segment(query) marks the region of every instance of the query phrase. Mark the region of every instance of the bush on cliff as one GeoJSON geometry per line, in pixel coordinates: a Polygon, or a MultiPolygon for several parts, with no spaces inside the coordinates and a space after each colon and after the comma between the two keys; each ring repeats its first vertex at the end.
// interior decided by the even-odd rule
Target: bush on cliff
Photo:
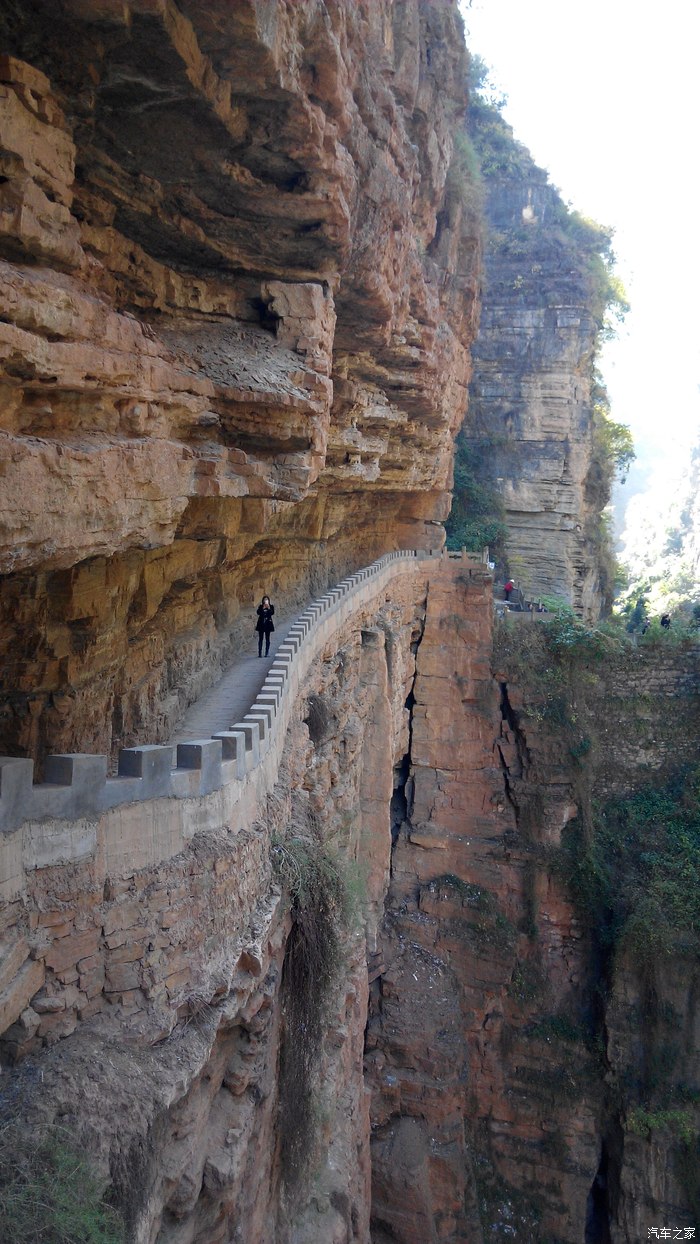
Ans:
{"type": "Polygon", "coordinates": [[[697,950],[700,945],[700,768],[662,787],[648,786],[628,796],[611,799],[594,812],[592,840],[582,853],[576,840],[567,843],[569,879],[582,911],[604,945],[629,953],[640,966],[648,967],[660,958],[681,951],[697,950]]]}
{"type": "Polygon", "coordinates": [[[465,547],[471,551],[479,551],[488,546],[493,559],[501,561],[507,534],[503,501],[493,484],[489,480],[488,466],[482,460],[488,457],[489,445],[485,443],[477,448],[467,440],[463,429],[457,436],[454,471],[454,487],[452,509],[446,522],[447,548],[454,549],[465,547]]]}
{"type": "Polygon", "coordinates": [[[13,1244],[123,1244],[125,1236],[122,1219],[102,1198],[102,1187],[88,1160],[75,1150],[73,1138],[57,1127],[39,1139],[9,1123],[0,1130],[0,1240],[13,1244]]]}
{"type": "Polygon", "coordinates": [[[273,870],[290,898],[292,923],[284,960],[282,984],[283,1029],[281,1046],[279,1103],[282,1169],[288,1191],[296,1186],[312,1155],[316,1117],[315,1073],[324,1033],[330,994],[342,962],[342,933],[351,920],[354,904],[353,888],[347,867],[330,850],[315,827],[311,826],[307,832],[274,841],[272,849],[273,870]]]}

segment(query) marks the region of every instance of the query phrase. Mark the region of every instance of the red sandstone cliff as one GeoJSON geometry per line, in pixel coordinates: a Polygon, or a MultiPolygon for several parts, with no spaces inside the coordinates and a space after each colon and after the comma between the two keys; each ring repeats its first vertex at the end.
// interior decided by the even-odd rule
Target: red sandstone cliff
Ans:
{"type": "Polygon", "coordinates": [[[41,756],[48,750],[108,750],[137,739],[167,737],[183,708],[216,675],[263,588],[291,603],[390,547],[436,544],[432,522],[448,512],[453,433],[463,413],[475,314],[476,240],[457,200],[444,197],[454,129],[465,108],[465,55],[453,0],[270,4],[254,0],[218,4],[66,1],[2,6],[0,77],[0,423],[4,472],[0,567],[7,575],[2,598],[2,657],[6,673],[0,751],[41,756]]]}
{"type": "MultiPolygon", "coordinates": [[[[637,1065],[636,1007],[644,982],[623,962],[608,997],[605,1063],[574,1021],[598,998],[590,938],[550,857],[581,801],[580,775],[561,730],[545,728],[524,676],[491,659],[492,588],[487,576],[446,561],[367,605],[325,645],[298,696],[276,785],[243,827],[231,828],[213,796],[191,801],[186,834],[157,858],[154,843],[171,842],[168,800],[113,817],[110,868],[103,843],[85,850],[80,826],[50,820],[3,841],[0,1006],[4,1056],[25,1060],[10,1078],[37,1129],[56,1118],[69,1127],[128,1212],[130,1238],[141,1244],[336,1244],[580,1240],[590,1217],[599,1239],[632,1240],[651,1212],[685,1212],[670,1144],[629,1131],[608,1090],[637,1065]],[[360,917],[344,922],[340,970],[325,999],[309,1091],[313,1127],[289,1088],[294,903],[272,866],[298,834],[358,868],[360,917]],[[309,1149],[302,1177],[285,1177],[285,1156],[301,1139],[309,1149]]],[[[290,603],[389,546],[433,544],[431,521],[445,513],[454,430],[463,413],[474,312],[476,242],[454,196],[445,193],[452,129],[463,108],[463,57],[454,5],[446,0],[268,3],[67,0],[59,6],[9,1],[0,17],[6,55],[0,58],[0,212],[3,483],[3,750],[37,753],[167,737],[183,706],[216,676],[263,586],[290,603]]],[[[595,710],[611,732],[595,774],[602,787],[689,747],[690,709],[675,718],[666,701],[691,691],[695,675],[670,659],[649,704],[650,669],[624,675],[640,709],[638,741],[614,729],[615,712],[633,715],[619,688],[603,686],[595,710]]],[[[671,1009],[684,1031],[679,1066],[695,1092],[697,972],[692,959],[659,989],[657,1021],[641,1054],[663,1051],[671,1009]]],[[[306,973],[307,1005],[313,1006],[316,980],[306,973]]]]}

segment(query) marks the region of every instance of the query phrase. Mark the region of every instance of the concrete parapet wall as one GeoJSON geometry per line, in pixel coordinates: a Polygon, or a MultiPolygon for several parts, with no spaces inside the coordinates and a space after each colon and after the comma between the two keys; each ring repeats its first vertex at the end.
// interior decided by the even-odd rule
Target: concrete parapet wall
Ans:
{"type": "MultiPolygon", "coordinates": [[[[289,744],[306,710],[306,699],[328,661],[353,632],[366,634],[388,602],[399,611],[412,601],[423,602],[431,578],[447,571],[447,559],[393,555],[355,576],[301,613],[278,651],[259,695],[243,718],[215,739],[203,738],[179,744],[175,769],[169,747],[130,748],[120,757],[120,777],[107,779],[104,757],[56,757],[46,769],[53,780],[33,789],[42,809],[50,811],[52,790],[58,793],[57,814],[26,820],[0,838],[0,1055],[15,1058],[70,1034],[79,1023],[115,1005],[157,1034],[169,1031],[177,1011],[193,997],[217,991],[222,971],[228,989],[232,972],[249,973],[264,954],[269,928],[270,878],[268,797],[280,779],[281,761],[296,763],[289,744]],[[129,795],[90,815],[67,816],[71,779],[82,770],[90,777],[90,798],[104,799],[112,783],[129,795]]],[[[459,559],[457,566],[484,587],[484,566],[459,559]]],[[[27,761],[7,761],[6,774],[26,767],[27,761]]]]}
{"type": "Polygon", "coordinates": [[[0,834],[12,833],[23,824],[49,820],[97,821],[117,807],[164,798],[187,799],[202,797],[233,782],[245,781],[269,750],[273,738],[284,734],[293,692],[308,665],[333,628],[345,619],[349,610],[362,606],[387,580],[418,562],[416,553],[390,553],[366,569],[350,577],[317,600],[302,613],[277,652],[271,675],[241,723],[231,723],[231,735],[224,741],[219,737],[195,740],[179,745],[145,745],[121,750],[116,777],[108,777],[108,757],[85,754],[48,756],[45,782],[34,785],[32,760],[12,757],[0,757],[0,834]],[[236,760],[235,769],[228,762],[236,760]]]}
{"type": "MultiPolygon", "coordinates": [[[[0,758],[0,901],[12,901],[25,891],[27,870],[55,865],[65,866],[93,857],[101,877],[118,877],[173,857],[197,834],[225,826],[234,831],[253,822],[261,798],[272,789],[277,776],[289,720],[310,666],[354,612],[365,610],[398,575],[425,574],[426,562],[439,561],[441,554],[397,551],[354,574],[312,603],[301,613],[277,651],[262,689],[241,721],[215,737],[198,739],[174,746],[149,745],[121,750],[116,777],[107,777],[107,757],[82,754],[49,757],[46,764],[47,782],[32,785],[33,761],[19,758],[0,758]]],[[[484,566],[465,553],[457,556],[479,573],[484,566]]]]}

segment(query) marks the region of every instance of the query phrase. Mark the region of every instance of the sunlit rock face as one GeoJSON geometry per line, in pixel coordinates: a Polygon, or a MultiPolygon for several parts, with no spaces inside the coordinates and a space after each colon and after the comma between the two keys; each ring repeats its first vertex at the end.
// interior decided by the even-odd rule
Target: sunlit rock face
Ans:
{"type": "Polygon", "coordinates": [[[506,1234],[529,1244],[551,1237],[571,1244],[582,1239],[587,1197],[599,1161],[595,1119],[601,1094],[600,1077],[587,1051],[552,1042],[542,1018],[577,998],[585,970],[585,942],[573,908],[562,884],[541,865],[531,838],[553,844],[576,809],[560,741],[523,736],[508,698],[508,688],[492,676],[491,583],[456,575],[431,582],[424,630],[417,652],[411,730],[403,766],[396,771],[390,889],[380,933],[380,974],[371,985],[365,1061],[366,1081],[372,1091],[372,1244],[422,1244],[426,1241],[485,1244],[506,1234]],[[525,804],[534,794],[539,808],[531,826],[526,823],[525,804]]]}
{"type": "Polygon", "coordinates": [[[513,167],[495,168],[485,164],[487,238],[481,325],[474,351],[474,374],[466,433],[483,477],[503,501],[508,569],[531,599],[548,593],[569,602],[587,619],[598,618],[609,591],[601,549],[604,542],[599,515],[607,501],[609,482],[596,459],[592,395],[593,358],[602,310],[589,267],[592,239],[568,212],[555,188],[511,135],[513,167]]]}
{"type": "MultiPolygon", "coordinates": [[[[455,575],[431,578],[424,625],[417,649],[406,751],[395,766],[390,883],[371,972],[364,1077],[371,1092],[372,1244],[490,1244],[508,1237],[523,1244],[596,1244],[640,1239],[651,1221],[691,1227],[697,1207],[698,1061],[698,960],[692,935],[679,952],[640,962],[623,945],[614,953],[592,887],[584,891],[566,860],[573,834],[584,832],[590,800],[629,794],[652,779],[658,787],[693,763],[698,727],[698,654],[691,644],[664,652],[631,648],[625,657],[583,663],[578,692],[566,701],[582,746],[543,697],[543,661],[526,661],[512,640],[540,629],[524,615],[492,634],[491,584],[455,575]]],[[[588,865],[583,847],[575,861],[582,874],[588,865]]]]}
{"type": "MultiPolygon", "coordinates": [[[[391,591],[368,603],[336,630],[311,668],[295,703],[275,786],[238,832],[205,816],[182,851],[145,864],[136,847],[148,830],[132,804],[134,841],[106,875],[101,851],[63,866],[35,857],[25,894],[4,906],[1,950],[13,946],[0,965],[0,1059],[22,1065],[6,1077],[23,1101],[22,1118],[34,1137],[57,1117],[84,1149],[125,1214],[130,1244],[370,1244],[369,1098],[361,1071],[367,1008],[367,945],[374,961],[390,866],[392,776],[408,746],[411,696],[429,586],[428,571],[396,578],[391,591]],[[301,837],[338,870],[349,903],[341,921],[334,917],[340,952],[332,979],[320,985],[314,959],[292,976],[309,1018],[320,1020],[303,1090],[308,1112],[286,1073],[290,1048],[310,1038],[290,1020],[289,979],[295,946],[290,891],[281,885],[280,858],[291,859],[301,837]],[[291,1140],[299,1162],[288,1161],[291,1140]]],[[[451,564],[424,561],[438,578],[450,577],[451,564]]],[[[160,824],[169,816],[161,800],[160,824]]]]}
{"type": "Polygon", "coordinates": [[[8,3],[0,16],[0,124],[4,139],[0,159],[0,410],[4,464],[0,567],[4,573],[2,649],[8,689],[0,720],[0,751],[41,756],[48,750],[109,750],[138,739],[165,739],[183,709],[213,678],[251,626],[250,608],[264,590],[289,605],[391,547],[437,544],[434,522],[448,512],[453,434],[464,412],[475,307],[477,242],[457,197],[444,192],[455,127],[463,113],[465,56],[456,4],[451,0],[273,4],[260,1],[182,4],[69,0],[63,5],[8,3]]]}

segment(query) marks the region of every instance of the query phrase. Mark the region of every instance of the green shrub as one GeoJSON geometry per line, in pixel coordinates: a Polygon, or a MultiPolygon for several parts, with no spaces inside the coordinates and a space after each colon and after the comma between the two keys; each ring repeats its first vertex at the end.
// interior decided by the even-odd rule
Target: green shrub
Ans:
{"type": "Polygon", "coordinates": [[[447,546],[451,549],[465,548],[474,552],[488,546],[494,558],[502,557],[507,533],[505,522],[505,512],[501,496],[489,478],[488,458],[490,443],[484,442],[477,447],[468,440],[463,429],[458,435],[456,443],[454,475],[454,487],[452,508],[445,525],[447,534],[447,546]]]}
{"type": "Polygon", "coordinates": [[[456,197],[466,210],[481,226],[483,217],[484,194],[480,163],[472,141],[466,130],[459,130],[454,137],[453,157],[448,170],[445,191],[446,201],[449,205],[450,198],[456,197]]]}
{"type": "Polygon", "coordinates": [[[611,799],[594,810],[591,841],[583,843],[579,826],[572,824],[565,839],[561,860],[582,920],[593,929],[601,945],[611,950],[625,949],[641,967],[676,952],[698,947],[700,939],[700,770],[695,770],[663,787],[647,787],[629,796],[611,799]]]}
{"type": "Polygon", "coordinates": [[[296,1187],[312,1156],[314,1135],[318,1120],[317,1097],[315,1090],[316,1068],[323,1041],[329,998],[343,958],[341,937],[356,911],[356,898],[342,862],[329,851],[318,832],[311,830],[307,834],[274,841],[272,848],[272,867],[290,898],[292,923],[284,960],[281,992],[283,1021],[280,1062],[279,1113],[283,1178],[289,1191],[296,1187]]]}
{"type": "Polygon", "coordinates": [[[0,1132],[0,1239],[8,1244],[124,1244],[124,1225],[118,1213],[103,1201],[103,1187],[86,1157],[75,1151],[73,1138],[57,1127],[41,1138],[29,1136],[16,1125],[7,1123],[0,1132]]]}
{"type": "Polygon", "coordinates": [[[657,1110],[649,1110],[641,1106],[636,1106],[629,1113],[627,1117],[627,1130],[632,1134],[649,1138],[655,1132],[663,1131],[670,1132],[685,1144],[692,1145],[696,1139],[696,1135],[693,1118],[689,1111],[679,1109],[657,1110]]]}
{"type": "Polygon", "coordinates": [[[539,964],[530,959],[516,961],[507,992],[509,997],[521,1005],[525,1006],[542,997],[545,990],[546,981],[539,964]]]}

